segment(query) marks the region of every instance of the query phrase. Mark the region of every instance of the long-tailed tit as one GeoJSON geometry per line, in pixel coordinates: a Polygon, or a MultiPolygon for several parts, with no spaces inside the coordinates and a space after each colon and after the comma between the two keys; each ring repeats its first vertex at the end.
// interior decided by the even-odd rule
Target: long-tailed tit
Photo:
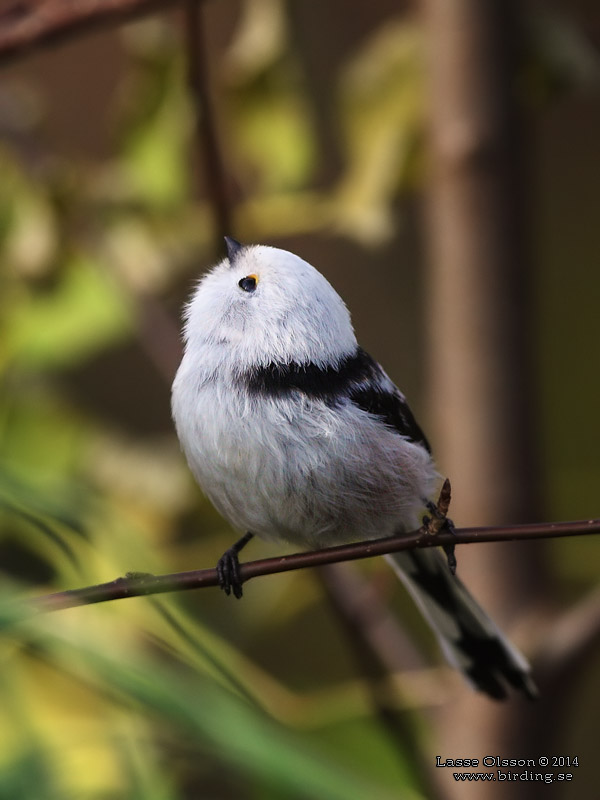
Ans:
{"type": "MultiPolygon", "coordinates": [[[[185,352],[172,388],[172,408],[177,432],[193,475],[218,510],[237,529],[248,532],[219,562],[222,588],[241,596],[236,554],[254,533],[264,539],[282,540],[307,549],[399,534],[418,528],[428,499],[432,498],[439,480],[429,446],[404,397],[377,362],[358,346],[347,307],[328,281],[308,263],[292,253],[265,246],[243,246],[228,237],[228,256],[201,280],[185,312],[185,352]]],[[[387,557],[434,631],[448,661],[462,672],[473,686],[495,698],[506,697],[506,682],[533,697],[536,692],[527,662],[452,573],[438,549],[421,549],[401,552],[387,557]]]]}

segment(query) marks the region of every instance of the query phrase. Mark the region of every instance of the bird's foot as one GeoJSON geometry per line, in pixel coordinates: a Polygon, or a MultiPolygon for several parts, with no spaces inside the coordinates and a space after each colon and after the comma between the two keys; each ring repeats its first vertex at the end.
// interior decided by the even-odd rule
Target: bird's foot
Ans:
{"type": "MultiPolygon", "coordinates": [[[[447,559],[447,563],[452,575],[456,575],[457,565],[457,561],[455,553],[455,543],[449,543],[442,546],[447,559]]],[[[451,519],[447,518],[444,528],[455,536],[456,533],[455,525],[451,519]]]]}
{"type": "Polygon", "coordinates": [[[234,596],[239,599],[243,596],[243,591],[242,587],[243,581],[240,570],[239,553],[244,546],[249,542],[254,534],[248,533],[232,546],[228,548],[218,561],[216,567],[219,586],[228,596],[233,592],[234,596]]]}
{"type": "MultiPolygon", "coordinates": [[[[453,522],[447,515],[451,497],[450,483],[447,478],[443,484],[437,504],[430,501],[426,501],[425,506],[432,516],[423,516],[423,527],[428,534],[435,536],[444,531],[455,534],[455,526],[453,522]]],[[[448,566],[452,574],[456,574],[457,562],[454,543],[443,544],[442,548],[446,554],[448,566]]]]}
{"type": "Polygon", "coordinates": [[[220,588],[229,596],[233,590],[233,596],[239,599],[243,596],[242,581],[240,573],[240,566],[238,553],[233,546],[226,551],[217,562],[216,569],[220,588]]]}

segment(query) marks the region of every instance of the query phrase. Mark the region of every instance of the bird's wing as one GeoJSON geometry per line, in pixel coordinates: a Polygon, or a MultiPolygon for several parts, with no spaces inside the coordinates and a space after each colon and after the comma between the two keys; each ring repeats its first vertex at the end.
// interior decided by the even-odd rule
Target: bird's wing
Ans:
{"type": "Polygon", "coordinates": [[[427,451],[432,452],[429,443],[417,422],[404,396],[391,380],[379,364],[365,351],[359,348],[356,357],[361,360],[363,368],[361,377],[350,385],[348,393],[350,400],[364,411],[381,417],[388,426],[410,441],[422,445],[427,451]]]}
{"type": "Polygon", "coordinates": [[[296,392],[321,400],[332,407],[348,401],[366,412],[380,417],[385,424],[410,441],[420,445],[431,453],[430,445],[418,424],[404,396],[374,359],[360,347],[351,354],[346,355],[338,364],[325,366],[315,364],[281,363],[272,363],[254,368],[250,373],[241,376],[245,388],[252,394],[267,397],[280,397],[296,392]]]}

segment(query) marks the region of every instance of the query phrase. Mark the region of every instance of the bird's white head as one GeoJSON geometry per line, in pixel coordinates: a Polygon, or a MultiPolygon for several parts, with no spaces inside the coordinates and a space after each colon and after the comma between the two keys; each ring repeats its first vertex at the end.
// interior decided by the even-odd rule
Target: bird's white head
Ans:
{"type": "Polygon", "coordinates": [[[357,345],[348,310],[340,297],[327,280],[310,264],[288,251],[266,246],[242,245],[227,237],[228,256],[203,277],[186,309],[184,334],[187,352],[194,351],[212,364],[230,362],[242,371],[254,366],[262,366],[272,363],[314,363],[320,366],[337,365],[342,358],[355,350],[357,345]]]}

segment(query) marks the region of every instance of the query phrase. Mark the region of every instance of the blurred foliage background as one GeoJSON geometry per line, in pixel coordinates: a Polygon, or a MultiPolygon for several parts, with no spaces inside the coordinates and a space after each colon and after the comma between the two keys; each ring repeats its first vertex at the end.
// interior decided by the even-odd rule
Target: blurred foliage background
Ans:
{"type": "MultiPolygon", "coordinates": [[[[308,573],[268,577],[248,586],[240,604],[214,590],[82,608],[22,621],[13,597],[106,581],[131,570],[157,573],[212,565],[235,535],[202,497],[187,471],[170,422],[169,389],[179,356],[179,312],[198,275],[218,257],[213,213],[194,142],[194,105],[187,89],[182,15],[171,12],[111,31],[97,32],[4,67],[0,76],[0,564],[4,597],[0,646],[0,799],[341,798],[433,797],[433,791],[410,742],[418,742],[428,767],[443,750],[435,731],[435,709],[470,691],[439,665],[435,648],[383,565],[366,563],[360,571],[405,621],[428,655],[422,660],[407,646],[393,687],[403,745],[386,731],[317,575],[308,573]]],[[[423,140],[425,99],[424,30],[413,9],[386,1],[308,6],[282,0],[244,0],[203,6],[216,123],[230,183],[234,234],[242,240],[270,243],[294,250],[325,272],[349,304],[360,341],[404,388],[426,429],[423,395],[423,237],[420,212],[426,168],[423,140]]],[[[537,394],[547,520],[598,516],[600,378],[598,373],[600,212],[600,106],[598,102],[600,17],[594,3],[531,4],[521,90],[530,121],[531,215],[534,233],[537,394]]],[[[597,542],[576,540],[548,546],[557,607],[578,598],[596,581],[600,559],[597,542]]],[[[599,690],[589,670],[564,745],[592,756],[599,690]]],[[[592,796],[593,774],[577,775],[577,797],[592,796]]],[[[250,557],[274,553],[257,542],[250,557]]]]}

